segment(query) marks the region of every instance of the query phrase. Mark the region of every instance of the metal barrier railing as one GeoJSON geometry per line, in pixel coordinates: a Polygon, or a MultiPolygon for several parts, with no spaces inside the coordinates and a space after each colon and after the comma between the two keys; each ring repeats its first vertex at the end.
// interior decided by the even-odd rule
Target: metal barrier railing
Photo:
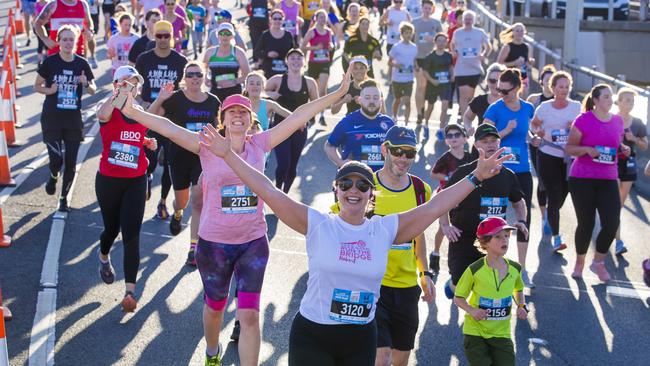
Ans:
{"type": "MultiPolygon", "coordinates": [[[[598,81],[602,81],[610,84],[618,88],[626,87],[636,91],[640,97],[644,97],[647,106],[646,115],[646,121],[650,121],[650,87],[645,89],[626,82],[624,75],[618,75],[615,77],[599,72],[595,65],[590,68],[577,64],[578,60],[563,61],[562,49],[550,49],[547,45],[546,41],[538,41],[529,35],[525,36],[525,42],[529,44],[538,55],[535,59],[538,71],[542,69],[545,64],[554,63],[557,69],[562,69],[569,70],[575,80],[578,74],[582,74],[592,78],[592,85],[598,81]]],[[[469,3],[471,9],[477,12],[478,18],[476,24],[480,26],[491,36],[491,40],[495,40],[501,46],[499,38],[499,34],[501,30],[510,27],[510,24],[502,20],[492,12],[490,8],[482,2],[471,0],[469,3]]]]}
{"type": "MultiPolygon", "coordinates": [[[[500,13],[502,19],[506,19],[506,16],[509,15],[511,23],[513,22],[515,3],[521,4],[521,11],[524,17],[531,17],[531,8],[533,3],[542,7],[546,4],[548,11],[548,16],[553,19],[557,19],[557,0],[521,0],[517,1],[513,0],[501,0],[501,6],[500,13]],[[508,14],[506,7],[510,9],[509,14],[508,14]]],[[[638,3],[639,21],[645,21],[648,19],[648,8],[650,0],[639,0],[635,3],[638,3]]],[[[607,15],[607,21],[614,21],[614,12],[615,0],[608,0],[607,15]]],[[[632,1],[629,4],[631,14],[631,9],[632,1]]],[[[570,0],[574,2],[578,0],[570,0]]]]}

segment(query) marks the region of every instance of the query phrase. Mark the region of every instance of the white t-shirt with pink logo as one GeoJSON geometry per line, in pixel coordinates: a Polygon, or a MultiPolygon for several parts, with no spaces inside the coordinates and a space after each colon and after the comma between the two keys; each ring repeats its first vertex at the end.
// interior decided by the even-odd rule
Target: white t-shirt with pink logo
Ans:
{"type": "MultiPolygon", "coordinates": [[[[243,244],[254,240],[266,235],[267,227],[263,210],[264,203],[262,199],[252,192],[224,161],[202,146],[199,152],[203,173],[202,181],[203,199],[203,206],[199,228],[199,235],[203,240],[226,244],[243,244]]],[[[270,152],[270,146],[269,133],[266,131],[246,138],[244,151],[239,156],[257,170],[263,172],[265,163],[265,154],[270,152]]]]}
{"type": "Polygon", "coordinates": [[[366,324],[374,319],[376,304],[379,298],[381,282],[386,269],[389,249],[396,236],[398,227],[398,215],[375,216],[358,226],[348,224],[335,214],[325,214],[308,208],[308,226],[306,241],[309,275],[306,291],[301,301],[300,314],[314,323],[335,325],[344,324],[366,324]]]}
{"type": "Polygon", "coordinates": [[[114,35],[108,40],[107,44],[107,48],[114,49],[116,57],[112,59],[112,67],[113,71],[122,66],[129,65],[128,56],[131,49],[134,43],[138,40],[139,36],[133,33],[132,33],[127,36],[123,36],[123,35],[119,33],[114,35]]]}

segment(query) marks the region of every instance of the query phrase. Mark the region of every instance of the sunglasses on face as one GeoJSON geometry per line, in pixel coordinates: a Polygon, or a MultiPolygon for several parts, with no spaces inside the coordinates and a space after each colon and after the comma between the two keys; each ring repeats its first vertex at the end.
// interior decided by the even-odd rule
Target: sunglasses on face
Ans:
{"type": "Polygon", "coordinates": [[[165,6],[174,6],[177,4],[173,3],[166,3],[165,6]]]}
{"type": "Polygon", "coordinates": [[[199,72],[186,72],[185,75],[186,78],[203,78],[204,74],[202,72],[198,71],[199,72]]]}
{"type": "Polygon", "coordinates": [[[497,91],[502,95],[506,95],[510,93],[511,91],[515,89],[515,87],[513,87],[509,89],[505,89],[497,88],[497,91]]]}
{"type": "Polygon", "coordinates": [[[232,33],[228,31],[222,31],[218,33],[219,36],[223,36],[225,37],[232,36],[232,33]]]}
{"type": "Polygon", "coordinates": [[[361,192],[365,193],[372,187],[367,181],[360,179],[355,182],[349,178],[344,178],[339,180],[338,180],[336,184],[338,188],[342,191],[347,191],[352,188],[353,184],[361,192]]]}
{"type": "Polygon", "coordinates": [[[272,20],[277,21],[281,21],[284,19],[281,17],[272,17],[272,20]]]}
{"type": "Polygon", "coordinates": [[[496,84],[498,81],[498,79],[488,79],[488,81],[487,79],[488,83],[492,84],[496,84]]]}
{"type": "Polygon", "coordinates": [[[154,36],[158,39],[169,39],[171,36],[172,35],[167,33],[165,34],[157,34],[154,36]]]}
{"type": "Polygon", "coordinates": [[[462,137],[464,135],[460,132],[454,132],[450,133],[447,133],[446,136],[447,139],[454,139],[462,137]]]}
{"type": "Polygon", "coordinates": [[[412,159],[416,157],[417,151],[414,149],[405,149],[401,147],[398,147],[388,146],[389,151],[392,156],[395,157],[400,157],[403,155],[408,159],[412,159]]]}

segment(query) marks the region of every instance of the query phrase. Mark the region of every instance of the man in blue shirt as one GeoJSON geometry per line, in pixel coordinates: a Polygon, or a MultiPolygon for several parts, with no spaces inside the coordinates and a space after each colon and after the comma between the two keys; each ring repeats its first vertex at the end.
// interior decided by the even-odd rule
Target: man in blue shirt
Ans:
{"type": "Polygon", "coordinates": [[[361,108],[360,110],[350,113],[337,124],[325,144],[325,151],[329,159],[338,167],[342,166],[346,161],[355,160],[368,164],[375,172],[384,166],[383,157],[381,153],[381,144],[385,141],[386,131],[396,123],[389,117],[380,113],[383,100],[377,84],[374,80],[370,79],[361,83],[360,96],[356,97],[361,108]]]}

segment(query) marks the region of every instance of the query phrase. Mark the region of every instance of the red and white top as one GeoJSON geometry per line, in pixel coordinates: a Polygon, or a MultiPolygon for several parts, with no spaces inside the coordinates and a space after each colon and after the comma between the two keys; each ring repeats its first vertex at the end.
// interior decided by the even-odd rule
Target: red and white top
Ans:
{"type": "Polygon", "coordinates": [[[124,116],[118,109],[114,109],[109,121],[100,125],[100,131],[103,147],[99,168],[99,173],[105,176],[120,178],[132,178],[139,177],[145,174],[148,166],[148,161],[145,154],[143,145],[147,131],[146,127],[136,122],[131,123],[127,122],[124,116]]]}
{"type": "MultiPolygon", "coordinates": [[[[49,38],[56,42],[58,31],[61,26],[69,24],[78,26],[81,31],[87,28],[87,24],[85,23],[86,11],[83,5],[82,1],[76,0],[74,5],[69,5],[60,0],[56,0],[56,6],[54,11],[50,18],[50,27],[49,38]]],[[[75,53],[84,56],[84,42],[83,31],[78,40],[75,53]]],[[[56,47],[48,50],[48,56],[59,52],[58,44],[56,47]]]]}

